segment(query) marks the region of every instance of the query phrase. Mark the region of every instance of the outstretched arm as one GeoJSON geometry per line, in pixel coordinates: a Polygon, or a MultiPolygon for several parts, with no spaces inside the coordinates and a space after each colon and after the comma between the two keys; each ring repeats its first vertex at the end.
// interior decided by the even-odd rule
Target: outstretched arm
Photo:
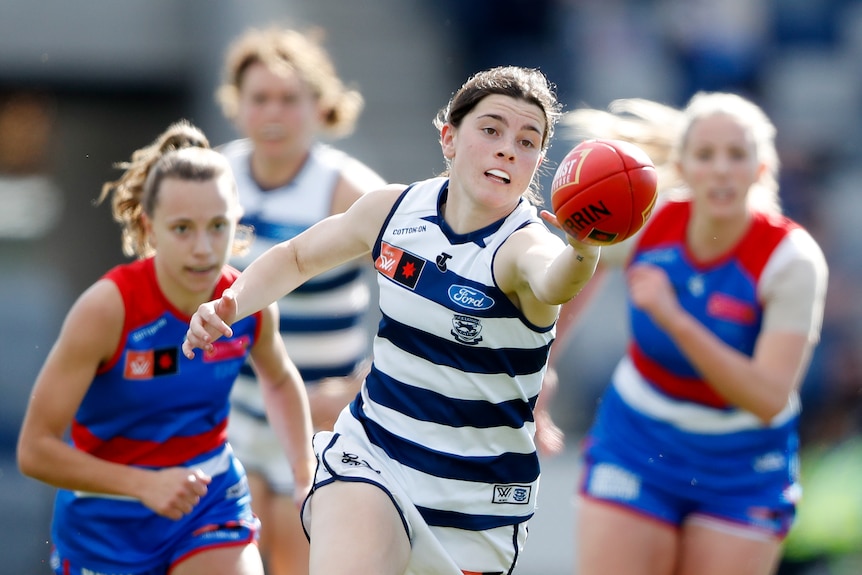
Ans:
{"type": "MultiPolygon", "coordinates": [[[[514,302],[529,321],[538,326],[551,326],[557,319],[560,305],[570,300],[580,292],[594,274],[600,256],[600,247],[582,244],[567,234],[565,242],[542,225],[528,225],[512,234],[501,247],[494,263],[494,273],[499,286],[514,302]]],[[[544,219],[556,226],[556,218],[547,212],[543,212],[544,219]]]]}
{"type": "Polygon", "coordinates": [[[334,267],[370,252],[388,213],[405,186],[393,185],[367,194],[354,203],[346,212],[328,217],[294,238],[273,246],[248,266],[221,299],[202,304],[192,317],[182,352],[189,358],[194,357],[194,348],[210,349],[215,338],[231,335],[230,324],[266,307],[311,278],[334,267]]]}

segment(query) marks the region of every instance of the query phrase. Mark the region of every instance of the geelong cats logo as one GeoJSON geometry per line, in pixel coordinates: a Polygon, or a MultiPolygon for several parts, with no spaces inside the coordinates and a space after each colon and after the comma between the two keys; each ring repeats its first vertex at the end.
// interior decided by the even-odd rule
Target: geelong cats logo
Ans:
{"type": "Polygon", "coordinates": [[[452,320],[453,329],[450,333],[454,336],[456,340],[462,343],[470,345],[475,345],[482,341],[480,335],[482,328],[480,321],[473,317],[455,314],[452,320]]]}

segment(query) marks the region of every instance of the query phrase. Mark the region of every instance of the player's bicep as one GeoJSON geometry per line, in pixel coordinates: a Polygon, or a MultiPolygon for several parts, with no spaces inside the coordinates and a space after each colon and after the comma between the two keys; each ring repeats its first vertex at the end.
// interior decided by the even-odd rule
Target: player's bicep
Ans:
{"type": "Polygon", "coordinates": [[[298,253],[302,259],[301,264],[304,269],[309,271],[311,276],[369,253],[373,246],[396,200],[403,190],[405,186],[393,185],[366,194],[357,200],[346,212],[326,218],[295,238],[298,253]]]}

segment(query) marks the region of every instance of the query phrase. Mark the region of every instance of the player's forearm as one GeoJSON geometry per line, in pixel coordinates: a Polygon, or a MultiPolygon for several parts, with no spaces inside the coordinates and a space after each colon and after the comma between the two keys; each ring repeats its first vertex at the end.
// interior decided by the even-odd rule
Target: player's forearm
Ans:
{"type": "Polygon", "coordinates": [[[237,320],[241,319],[259,311],[291,291],[305,280],[301,275],[297,261],[295,249],[290,242],[284,242],[269,249],[249,265],[234,283],[231,289],[235,292],[237,301],[237,320]]]}
{"type": "Polygon", "coordinates": [[[584,288],[595,273],[600,255],[600,248],[575,242],[566,246],[551,264],[548,271],[549,285],[548,293],[553,303],[562,304],[573,298],[584,288]]]}
{"type": "Polygon", "coordinates": [[[681,312],[665,325],[666,330],[684,354],[713,389],[733,405],[751,412],[767,423],[786,406],[792,386],[782,381],[778,374],[767,372],[756,365],[752,358],[727,345],[692,316],[685,312],[681,312]]]}
{"type": "Polygon", "coordinates": [[[133,497],[138,498],[147,481],[147,471],[139,468],[106,461],[79,450],[55,438],[42,438],[19,447],[19,466],[23,474],[58,488],[70,490],[133,497]]]}

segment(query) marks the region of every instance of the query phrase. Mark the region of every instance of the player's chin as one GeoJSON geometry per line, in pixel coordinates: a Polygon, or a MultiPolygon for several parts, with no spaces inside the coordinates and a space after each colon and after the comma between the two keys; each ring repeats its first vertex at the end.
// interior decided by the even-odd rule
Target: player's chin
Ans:
{"type": "Polygon", "coordinates": [[[185,282],[191,291],[198,291],[202,289],[211,289],[219,277],[220,267],[211,267],[206,269],[192,268],[186,268],[184,271],[185,282]]]}

